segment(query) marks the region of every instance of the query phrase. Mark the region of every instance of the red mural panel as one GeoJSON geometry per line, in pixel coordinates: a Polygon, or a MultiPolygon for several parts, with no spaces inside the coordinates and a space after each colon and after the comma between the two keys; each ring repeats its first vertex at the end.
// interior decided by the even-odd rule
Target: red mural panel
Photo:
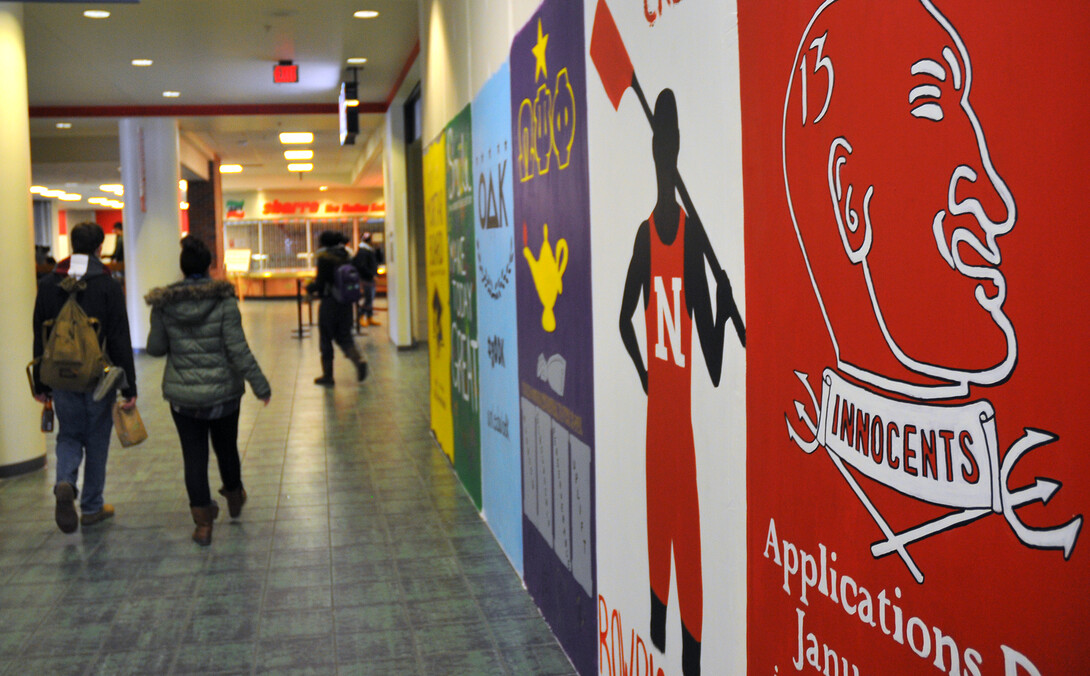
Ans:
{"type": "Polygon", "coordinates": [[[1087,105],[1090,101],[1090,6],[1083,2],[829,0],[784,4],[739,0],[747,282],[750,338],[748,353],[748,661],[750,673],[923,673],[1020,675],[1090,673],[1090,645],[1083,639],[1090,622],[1090,546],[1081,530],[1090,506],[1090,427],[1085,414],[1090,292],[1084,272],[1088,240],[1078,215],[1088,187],[1087,105]]]}

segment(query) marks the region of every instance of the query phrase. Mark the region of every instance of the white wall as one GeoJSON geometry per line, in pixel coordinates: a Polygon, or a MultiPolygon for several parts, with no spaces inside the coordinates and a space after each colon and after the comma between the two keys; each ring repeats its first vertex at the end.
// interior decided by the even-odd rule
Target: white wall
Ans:
{"type": "Polygon", "coordinates": [[[385,142],[383,150],[384,181],[386,204],[385,230],[386,246],[388,317],[387,331],[392,342],[399,347],[412,346],[412,287],[409,245],[410,241],[408,217],[409,212],[406,177],[404,105],[409,95],[420,80],[421,60],[418,56],[390,104],[385,117],[385,142]]]}
{"type": "Polygon", "coordinates": [[[420,0],[421,63],[422,67],[422,97],[424,101],[424,119],[422,136],[426,144],[436,137],[455,115],[468,104],[488,79],[507,58],[512,38],[540,4],[540,0],[420,0]]]}

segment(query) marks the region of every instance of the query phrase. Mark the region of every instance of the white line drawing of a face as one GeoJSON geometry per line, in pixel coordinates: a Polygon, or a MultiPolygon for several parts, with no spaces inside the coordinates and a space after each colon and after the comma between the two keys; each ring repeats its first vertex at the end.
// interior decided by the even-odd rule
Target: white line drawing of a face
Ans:
{"type": "Polygon", "coordinates": [[[1018,358],[1015,329],[1004,308],[1008,290],[998,240],[1016,225],[1015,198],[993,164],[981,123],[970,101],[972,70],[969,54],[958,32],[930,0],[906,0],[857,11],[875,26],[852,18],[853,0],[826,0],[812,17],[797,50],[785,100],[781,147],[786,192],[796,235],[842,372],[885,390],[924,400],[967,396],[970,385],[995,385],[1009,378],[1018,358]],[[890,353],[876,359],[873,349],[857,349],[858,337],[869,333],[872,348],[883,343],[890,353]],[[974,338],[944,342],[943,332],[953,324],[968,330],[950,333],[974,338]],[[859,48],[867,40],[883,40],[881,50],[859,48]]]}

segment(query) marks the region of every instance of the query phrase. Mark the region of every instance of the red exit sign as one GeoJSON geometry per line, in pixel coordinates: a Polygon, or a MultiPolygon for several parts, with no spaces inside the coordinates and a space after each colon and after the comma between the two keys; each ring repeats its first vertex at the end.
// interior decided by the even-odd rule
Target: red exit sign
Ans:
{"type": "Polygon", "coordinates": [[[274,65],[274,70],[273,77],[274,83],[298,83],[298,66],[289,62],[274,65]]]}

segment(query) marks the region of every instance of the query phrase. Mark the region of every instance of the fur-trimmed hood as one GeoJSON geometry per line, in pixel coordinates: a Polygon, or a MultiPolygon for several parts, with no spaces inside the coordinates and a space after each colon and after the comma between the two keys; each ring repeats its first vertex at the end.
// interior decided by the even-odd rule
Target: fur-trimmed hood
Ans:
{"type": "Polygon", "coordinates": [[[166,315],[182,323],[200,322],[224,299],[235,297],[235,288],[230,282],[205,278],[184,280],[168,286],[155,288],[145,296],[145,300],[153,309],[160,310],[166,315]]]}

